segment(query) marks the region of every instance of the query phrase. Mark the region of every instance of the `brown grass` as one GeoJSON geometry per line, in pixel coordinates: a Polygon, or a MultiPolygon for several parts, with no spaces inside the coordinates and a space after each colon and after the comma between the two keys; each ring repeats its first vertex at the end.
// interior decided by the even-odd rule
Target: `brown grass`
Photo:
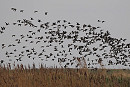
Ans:
{"type": "Polygon", "coordinates": [[[109,70],[105,69],[91,70],[86,68],[78,69],[73,69],[65,68],[67,69],[61,68],[45,68],[42,66],[38,69],[35,68],[35,65],[33,65],[33,68],[28,69],[22,65],[20,66],[16,66],[18,67],[13,70],[9,70],[11,69],[8,67],[7,68],[3,67],[0,68],[0,87],[130,87],[130,70],[109,70]]]}

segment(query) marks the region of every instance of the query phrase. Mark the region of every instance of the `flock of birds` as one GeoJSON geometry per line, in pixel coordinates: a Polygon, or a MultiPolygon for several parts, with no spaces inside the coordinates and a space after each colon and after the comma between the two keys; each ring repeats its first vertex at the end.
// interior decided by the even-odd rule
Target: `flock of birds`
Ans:
{"type": "MultiPolygon", "coordinates": [[[[30,17],[30,19],[22,19],[18,20],[15,22],[11,23],[5,22],[5,26],[2,26],[0,31],[0,35],[4,34],[8,27],[13,25],[14,26],[20,27],[27,30],[27,35],[24,31],[23,34],[18,35],[12,34],[11,38],[14,40],[14,43],[9,44],[5,44],[4,42],[1,43],[1,47],[3,51],[5,51],[5,57],[9,59],[10,62],[14,58],[16,62],[20,62],[24,58],[29,58],[35,61],[38,57],[41,61],[54,61],[58,62],[61,66],[66,68],[70,66],[79,67],[79,64],[76,63],[77,59],[79,61],[83,58],[85,58],[87,62],[87,67],[90,68],[95,68],[96,65],[99,64],[102,66],[104,65],[102,62],[106,59],[107,63],[105,64],[109,65],[117,65],[119,64],[125,66],[130,66],[130,44],[125,43],[126,39],[121,38],[119,39],[111,37],[109,31],[103,31],[100,26],[96,27],[89,24],[81,24],[77,22],[74,24],[66,20],[58,20],[54,22],[43,22],[43,20],[37,19],[30,17]],[[48,49],[51,51],[47,52],[47,50],[48,49]],[[30,30],[26,28],[30,27],[30,30]],[[12,51],[7,50],[11,49],[12,51]],[[36,23],[37,21],[37,24],[33,24],[36,23]],[[6,50],[3,49],[8,49],[6,50]]],[[[12,11],[16,12],[19,11],[15,8],[11,8],[12,11]]],[[[106,21],[97,20],[98,23],[103,23],[106,21]]],[[[4,59],[1,59],[1,64],[5,62],[4,59]]],[[[47,16],[48,12],[43,13],[47,16]]],[[[19,12],[24,12],[24,10],[20,10],[19,12]]],[[[34,11],[34,13],[38,13],[38,11],[34,11]]]]}

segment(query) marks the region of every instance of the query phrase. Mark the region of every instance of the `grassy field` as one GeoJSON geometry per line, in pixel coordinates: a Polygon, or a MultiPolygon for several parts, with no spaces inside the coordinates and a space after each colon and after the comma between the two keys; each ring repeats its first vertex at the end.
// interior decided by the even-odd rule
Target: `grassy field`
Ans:
{"type": "Polygon", "coordinates": [[[0,87],[130,87],[130,70],[122,70],[118,69],[114,70],[102,69],[93,70],[85,68],[83,69],[72,69],[68,68],[64,69],[56,68],[45,68],[41,66],[41,68],[37,69],[35,67],[28,69],[25,67],[21,66],[19,66],[13,70],[10,70],[10,68],[1,67],[0,70],[0,87]]]}

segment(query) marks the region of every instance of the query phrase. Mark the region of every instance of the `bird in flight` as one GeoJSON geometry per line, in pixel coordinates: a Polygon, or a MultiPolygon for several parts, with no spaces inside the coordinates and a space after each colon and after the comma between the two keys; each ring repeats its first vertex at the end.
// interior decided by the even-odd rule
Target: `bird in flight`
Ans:
{"type": "Polygon", "coordinates": [[[25,10],[20,10],[20,12],[23,12],[25,10]]]}
{"type": "Polygon", "coordinates": [[[37,13],[39,11],[34,11],[34,13],[37,13]]]}
{"type": "Polygon", "coordinates": [[[99,19],[98,22],[101,22],[99,19]]]}
{"type": "Polygon", "coordinates": [[[105,21],[102,21],[103,24],[105,21]]]}
{"type": "Polygon", "coordinates": [[[49,14],[47,13],[49,12],[45,12],[45,15],[49,14]]]}
{"type": "Polygon", "coordinates": [[[98,22],[100,22],[104,23],[105,21],[98,20],[98,22]]]}
{"type": "Polygon", "coordinates": [[[15,8],[11,8],[11,10],[16,11],[18,9],[15,8]]]}
{"type": "MultiPolygon", "coordinates": [[[[44,22],[44,20],[38,18],[37,20],[35,17],[31,17],[28,19],[17,19],[16,22],[9,23],[5,22],[6,27],[2,27],[1,26],[0,33],[4,33],[4,29],[6,31],[8,27],[7,26],[11,25],[13,23],[13,26],[20,26],[28,29],[26,29],[28,33],[19,32],[21,33],[20,35],[16,34],[12,34],[11,38],[15,40],[16,42],[17,43],[7,44],[1,44],[2,50],[11,49],[14,51],[10,52],[6,52],[6,57],[9,58],[14,57],[17,59],[14,61],[22,61],[23,56],[28,57],[26,58],[31,58],[34,60],[37,58],[45,58],[43,57],[44,55],[46,59],[50,59],[53,61],[57,60],[55,59],[58,58],[57,62],[61,63],[62,62],[66,62],[64,67],[68,67],[68,65],[74,65],[74,62],[77,57],[78,55],[78,57],[77,61],[82,62],[82,56],[86,58],[91,56],[95,56],[97,58],[93,60],[92,60],[90,59],[86,60],[89,62],[91,60],[92,63],[89,63],[88,62],[89,67],[93,67],[94,62],[103,66],[102,61],[103,63],[104,58],[113,58],[118,55],[116,54],[121,54],[121,56],[125,56],[122,58],[122,61],[126,61],[128,60],[124,58],[128,57],[126,53],[125,55],[125,50],[127,51],[128,48],[130,48],[130,44],[121,43],[127,39],[119,39],[113,38],[110,36],[110,32],[106,31],[104,32],[103,30],[95,31],[99,27],[88,24],[82,24],[78,22],[74,24],[67,20],[58,20],[51,23],[52,22],[44,22]],[[51,49],[54,53],[49,52],[49,55],[46,54],[47,50],[45,49],[49,49],[50,47],[51,49]],[[99,42],[100,40],[100,43],[98,47],[96,46],[92,47],[94,43],[99,42]],[[110,52],[107,53],[105,50],[109,47],[110,47],[110,52]],[[17,48],[20,44],[21,48],[22,49],[17,49],[17,48]],[[65,43],[68,39],[70,44],[65,43]],[[75,54],[77,55],[73,55],[73,51],[78,53],[75,54]],[[38,46],[40,51],[36,51],[38,46]],[[30,48],[33,44],[35,46],[31,48],[30,48]],[[97,52],[101,51],[102,53],[100,54],[97,52]],[[15,47],[15,49],[11,48],[11,47],[15,47]],[[23,43],[27,43],[27,45],[25,44],[23,43]],[[70,59],[73,58],[75,59],[70,59]]],[[[42,15],[48,15],[48,11],[44,11],[42,15]]],[[[98,19],[97,22],[102,23],[106,21],[98,19]]],[[[34,10],[33,13],[37,15],[37,12],[40,12],[34,10]]],[[[11,10],[15,11],[18,9],[14,8],[11,8],[11,10]]],[[[23,10],[19,10],[21,13],[25,11],[23,10]]],[[[40,59],[44,62],[45,59],[40,59]]],[[[1,60],[0,61],[2,63],[5,61],[1,60]]],[[[111,62],[110,60],[110,64],[114,64],[111,62]]],[[[77,67],[81,67],[78,64],[77,67]]]]}

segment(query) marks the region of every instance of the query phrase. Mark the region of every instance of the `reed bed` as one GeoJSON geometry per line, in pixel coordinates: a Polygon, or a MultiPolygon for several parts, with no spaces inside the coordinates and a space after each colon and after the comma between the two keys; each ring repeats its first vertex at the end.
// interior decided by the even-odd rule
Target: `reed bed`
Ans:
{"type": "Polygon", "coordinates": [[[15,69],[11,69],[10,66],[6,67],[1,67],[0,70],[0,87],[130,87],[130,70],[122,70],[116,69],[118,70],[98,69],[92,69],[82,68],[78,69],[64,68],[48,68],[44,67],[41,65],[39,69],[36,69],[34,64],[33,67],[33,68],[28,67],[23,67],[23,65],[18,65],[15,69]]]}

